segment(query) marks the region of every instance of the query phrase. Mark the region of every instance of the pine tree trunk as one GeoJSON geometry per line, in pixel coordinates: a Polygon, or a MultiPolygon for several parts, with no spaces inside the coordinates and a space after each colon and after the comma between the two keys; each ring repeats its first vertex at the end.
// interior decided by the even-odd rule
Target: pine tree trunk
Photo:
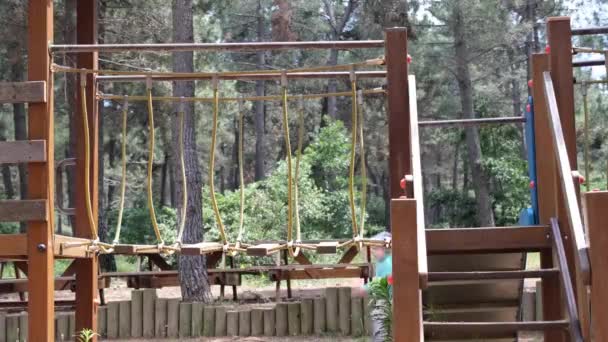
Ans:
{"type": "MultiPolygon", "coordinates": [[[[184,108],[184,155],[188,197],[186,223],[183,238],[183,243],[195,243],[203,241],[202,204],[202,174],[198,159],[197,146],[195,130],[196,126],[193,103],[185,103],[184,108]]],[[[180,256],[178,264],[183,301],[198,301],[208,303],[212,301],[208,276],[204,256],[180,256]]],[[[173,16],[173,42],[194,42],[193,31],[192,0],[173,0],[172,12],[173,16]]],[[[194,68],[193,52],[174,52],[173,57],[173,72],[192,72],[194,68]]],[[[173,96],[194,96],[194,82],[188,81],[175,81],[173,85],[173,96]]],[[[181,201],[182,197],[181,177],[175,175],[178,212],[183,205],[181,201]]],[[[179,155],[179,149],[178,134],[174,134],[173,153],[174,161],[179,155]]],[[[175,114],[172,119],[173,123],[173,132],[179,132],[179,121],[175,114]]],[[[173,167],[174,172],[179,172],[179,167],[173,167]]],[[[177,162],[172,164],[178,166],[177,162]]]]}
{"type": "MultiPolygon", "coordinates": [[[[492,200],[490,192],[490,185],[489,178],[482,164],[482,155],[479,131],[477,127],[471,126],[465,129],[467,151],[473,179],[473,184],[475,192],[478,222],[481,226],[490,227],[494,226],[494,217],[492,207],[492,200]]],[[[462,4],[458,1],[454,3],[454,29],[456,64],[457,62],[456,72],[463,116],[468,119],[476,118],[473,107],[473,91],[469,66],[469,58],[463,19],[461,8],[462,4]]]]}
{"type": "MultiPolygon", "coordinates": [[[[256,141],[255,146],[255,181],[263,180],[265,177],[265,153],[264,149],[265,131],[265,101],[256,101],[255,104],[255,118],[254,116],[256,141]]],[[[264,26],[264,18],[261,0],[258,0],[257,15],[257,38],[260,42],[264,40],[264,35],[265,31],[264,26]]],[[[258,51],[256,54],[256,66],[259,71],[265,67],[265,56],[263,51],[258,51]]],[[[265,96],[265,80],[257,80],[255,88],[256,92],[256,96],[265,96]]]]}

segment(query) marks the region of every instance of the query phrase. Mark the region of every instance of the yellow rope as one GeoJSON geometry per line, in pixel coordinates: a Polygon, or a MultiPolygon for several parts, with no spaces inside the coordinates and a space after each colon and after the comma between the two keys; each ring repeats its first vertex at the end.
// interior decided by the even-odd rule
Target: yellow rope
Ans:
{"type": "Polygon", "coordinates": [[[363,100],[362,91],[359,91],[358,98],[357,96],[359,119],[358,117],[359,131],[360,150],[361,168],[361,175],[362,181],[361,188],[361,208],[359,230],[359,237],[362,239],[364,236],[364,231],[366,208],[367,186],[367,178],[365,158],[364,136],[364,132],[363,128],[364,124],[363,115],[363,100]]]}
{"type": "Polygon", "coordinates": [[[148,116],[150,136],[149,139],[149,152],[147,168],[147,199],[150,215],[150,217],[158,243],[162,246],[164,243],[159,229],[154,206],[153,197],[152,175],[154,158],[155,141],[154,118],[152,96],[151,82],[148,82],[147,92],[148,96],[148,116]]]}
{"type": "Polygon", "coordinates": [[[182,242],[184,229],[186,220],[186,216],[188,203],[187,180],[185,171],[184,148],[184,117],[183,102],[181,102],[180,107],[178,111],[179,123],[179,134],[178,138],[179,150],[180,165],[182,182],[182,204],[178,234],[176,242],[180,245],[182,242]]]}
{"type": "Polygon", "coordinates": [[[287,78],[284,72],[281,77],[282,97],[282,113],[284,133],[285,143],[285,147],[287,155],[287,170],[288,186],[287,190],[288,204],[287,236],[288,245],[287,248],[291,256],[294,256],[294,251],[291,245],[293,241],[292,223],[293,219],[292,187],[293,181],[292,176],[292,160],[289,130],[288,114],[287,83],[287,78]]]}
{"type": "Polygon", "coordinates": [[[239,129],[238,154],[239,172],[240,194],[240,202],[239,225],[239,229],[237,238],[235,246],[236,249],[240,248],[243,235],[244,223],[244,214],[245,194],[244,175],[243,156],[244,114],[244,110],[242,101],[239,101],[239,129]]]}
{"type": "Polygon", "coordinates": [[[121,168],[122,166],[121,174],[121,189],[119,201],[119,209],[114,240],[113,239],[113,244],[118,244],[120,240],[120,235],[124,208],[126,189],[126,150],[127,128],[128,104],[128,96],[125,96],[122,114],[122,131],[121,154],[121,168]]]}
{"type": "Polygon", "coordinates": [[[351,148],[350,156],[349,179],[348,192],[349,190],[349,200],[351,215],[353,238],[358,236],[357,222],[355,205],[354,190],[355,164],[357,137],[357,96],[356,81],[354,78],[354,71],[351,75],[352,108],[351,109],[351,148]]]}
{"type": "Polygon", "coordinates": [[[215,151],[217,140],[218,113],[219,107],[219,93],[218,89],[217,78],[213,78],[213,113],[212,136],[209,167],[210,177],[209,183],[211,200],[213,209],[218,227],[220,231],[220,237],[225,247],[228,243],[224,226],[220,214],[215,194],[214,180],[215,170],[214,171],[215,163],[215,151]]]}
{"type": "Polygon", "coordinates": [[[88,115],[86,97],[86,73],[80,73],[81,81],[81,107],[83,126],[85,154],[85,178],[84,176],[85,183],[85,204],[90,228],[92,236],[95,241],[98,240],[98,235],[92,209],[90,185],[90,139],[89,132],[88,115]]]}
{"type": "MultiPolygon", "coordinates": [[[[282,95],[272,96],[269,96],[235,97],[230,97],[218,98],[219,102],[257,101],[282,101],[282,95]]],[[[337,92],[317,94],[295,95],[288,95],[288,100],[295,100],[300,98],[307,99],[314,99],[332,97],[352,97],[352,91],[348,91],[346,92],[337,92]]],[[[186,98],[167,96],[155,96],[152,101],[175,101],[196,102],[214,103],[214,98],[198,97],[184,97],[186,98]]],[[[125,95],[103,94],[99,94],[97,99],[110,100],[122,100],[125,95]]],[[[373,88],[362,91],[367,95],[378,94],[383,94],[387,92],[381,88],[373,88]]],[[[130,96],[130,101],[147,101],[149,97],[145,96],[130,96]]]]}
{"type": "Polygon", "coordinates": [[[80,69],[54,64],[50,67],[52,72],[79,73],[83,72],[88,73],[93,73],[99,75],[123,75],[140,76],[183,77],[207,77],[209,78],[225,76],[235,76],[233,77],[261,74],[275,74],[279,75],[285,72],[289,73],[312,72],[316,72],[338,70],[349,70],[354,67],[369,66],[375,66],[384,65],[385,60],[382,56],[381,58],[372,59],[361,62],[338,65],[288,69],[289,70],[255,70],[237,71],[215,72],[181,72],[139,71],[110,70],[102,69],[80,69]]]}
{"type": "MultiPolygon", "coordinates": [[[[295,216],[296,238],[296,242],[300,243],[301,239],[301,229],[299,211],[299,190],[298,186],[299,178],[299,171],[302,152],[303,139],[304,133],[304,118],[303,99],[300,99],[299,103],[298,128],[298,140],[295,170],[294,195],[295,216]]],[[[299,254],[299,249],[298,247],[294,253],[295,255],[299,254]]]]}

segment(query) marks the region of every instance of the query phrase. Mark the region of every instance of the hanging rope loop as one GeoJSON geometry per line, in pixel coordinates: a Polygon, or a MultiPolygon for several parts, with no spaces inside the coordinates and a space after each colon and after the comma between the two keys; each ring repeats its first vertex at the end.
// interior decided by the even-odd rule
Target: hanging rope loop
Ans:
{"type": "Polygon", "coordinates": [[[112,243],[114,245],[118,244],[120,240],[120,234],[121,232],[124,207],[126,192],[126,150],[127,128],[127,120],[129,104],[129,99],[128,95],[125,95],[124,98],[122,116],[122,130],[121,153],[121,177],[120,194],[118,210],[118,215],[114,239],[112,243]]]}
{"type": "Polygon", "coordinates": [[[153,109],[152,92],[152,77],[146,77],[146,86],[148,98],[148,107],[149,139],[149,145],[147,171],[147,197],[150,216],[151,221],[160,250],[160,246],[164,246],[164,242],[158,224],[154,205],[153,194],[153,169],[155,145],[154,111],[153,109]]]}
{"type": "Polygon", "coordinates": [[[182,187],[182,199],[177,239],[176,240],[176,245],[181,246],[183,239],[184,230],[187,218],[188,196],[186,172],[185,167],[184,144],[184,127],[185,123],[184,120],[185,114],[184,107],[185,97],[181,96],[178,105],[178,126],[179,124],[178,135],[179,156],[182,187]]]}

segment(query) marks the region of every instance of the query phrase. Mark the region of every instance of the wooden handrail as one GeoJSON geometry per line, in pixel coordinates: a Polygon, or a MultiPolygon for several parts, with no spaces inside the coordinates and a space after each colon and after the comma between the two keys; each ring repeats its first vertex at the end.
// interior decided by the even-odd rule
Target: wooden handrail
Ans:
{"type": "Polygon", "coordinates": [[[419,129],[417,108],[416,83],[414,75],[409,75],[409,87],[410,125],[411,153],[412,163],[413,189],[414,198],[416,201],[416,216],[417,220],[416,225],[417,229],[418,249],[418,266],[420,281],[420,285],[421,289],[426,289],[428,281],[428,269],[425,224],[423,194],[423,183],[421,165],[421,154],[419,138],[419,129]]]}
{"type": "Polygon", "coordinates": [[[543,73],[545,97],[549,116],[549,121],[552,133],[555,157],[559,174],[559,181],[564,197],[566,210],[571,232],[571,236],[577,251],[575,260],[582,278],[584,285],[590,285],[590,265],[588,251],[588,246],[585,237],[580,209],[572,176],[572,171],[569,160],[564,137],[554,88],[550,72],[547,71],[543,73]]]}

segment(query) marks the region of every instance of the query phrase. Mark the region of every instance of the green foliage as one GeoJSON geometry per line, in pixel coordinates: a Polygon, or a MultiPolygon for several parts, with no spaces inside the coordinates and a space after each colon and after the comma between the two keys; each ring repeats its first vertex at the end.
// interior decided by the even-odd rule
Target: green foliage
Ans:
{"type": "Polygon", "coordinates": [[[392,319],[393,313],[392,304],[393,306],[392,297],[392,286],[389,285],[387,278],[383,277],[384,278],[376,278],[369,283],[368,291],[369,297],[369,304],[372,319],[381,323],[379,327],[381,330],[376,333],[385,337],[384,341],[392,341],[392,327],[393,323],[392,319]]]}
{"type": "Polygon", "coordinates": [[[100,336],[100,335],[96,333],[91,329],[82,329],[78,335],[77,336],[77,341],[80,342],[86,342],[93,341],[93,340],[96,336],[100,336]]]}
{"type": "MultiPolygon", "coordinates": [[[[154,244],[158,242],[155,235],[151,221],[148,206],[143,198],[135,206],[124,209],[120,239],[120,243],[131,244],[154,244]]],[[[174,242],[177,234],[177,219],[175,210],[168,207],[156,207],[156,215],[159,229],[166,245],[174,242]]],[[[117,211],[113,210],[108,215],[108,223],[111,228],[109,236],[114,237],[116,227],[117,211]]]]}

